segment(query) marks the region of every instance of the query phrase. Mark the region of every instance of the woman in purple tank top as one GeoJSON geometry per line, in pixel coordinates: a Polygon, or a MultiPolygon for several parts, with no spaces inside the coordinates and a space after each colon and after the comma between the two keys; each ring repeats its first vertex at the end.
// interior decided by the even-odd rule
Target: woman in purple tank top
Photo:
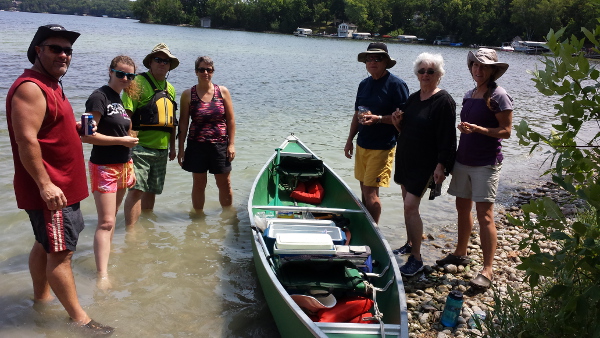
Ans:
{"type": "Polygon", "coordinates": [[[231,162],[235,157],[234,139],[235,135],[235,122],[233,106],[229,91],[226,87],[217,85],[212,83],[212,77],[215,70],[214,63],[209,56],[200,56],[195,63],[195,71],[198,81],[196,85],[182,93],[180,103],[181,113],[179,125],[178,148],[178,161],[183,169],[193,173],[192,201],[193,207],[198,213],[204,209],[205,199],[205,190],[207,183],[207,172],[214,174],[219,193],[219,201],[222,207],[228,207],[232,205],[232,191],[230,178],[231,162]],[[187,147],[184,147],[187,138],[187,147]]]}
{"type": "Polygon", "coordinates": [[[458,217],[458,240],[455,252],[436,262],[440,267],[448,264],[467,265],[470,261],[467,256],[467,248],[473,224],[471,210],[474,201],[480,229],[480,237],[483,256],[483,268],[470,283],[473,287],[486,289],[490,287],[493,279],[493,271],[492,266],[497,244],[497,235],[494,220],[494,204],[503,156],[501,152],[501,140],[509,138],[511,133],[513,107],[511,98],[502,87],[497,86],[495,81],[505,73],[509,65],[498,61],[496,50],[481,48],[475,53],[469,51],[467,64],[476,87],[465,94],[458,128],[461,133],[456,159],[448,192],[456,197],[456,206],[458,217]]]}

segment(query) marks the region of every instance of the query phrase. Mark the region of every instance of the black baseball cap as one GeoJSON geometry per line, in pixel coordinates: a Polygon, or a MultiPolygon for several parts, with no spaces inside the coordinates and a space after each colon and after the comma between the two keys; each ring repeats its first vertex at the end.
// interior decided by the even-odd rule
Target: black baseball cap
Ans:
{"type": "Polygon", "coordinates": [[[39,46],[42,42],[51,37],[61,37],[66,39],[73,44],[77,39],[80,35],[80,33],[66,30],[63,26],[56,24],[47,24],[49,25],[40,26],[37,31],[32,40],[27,53],[28,60],[33,64],[35,63],[36,54],[35,50],[35,46],[39,46]]]}

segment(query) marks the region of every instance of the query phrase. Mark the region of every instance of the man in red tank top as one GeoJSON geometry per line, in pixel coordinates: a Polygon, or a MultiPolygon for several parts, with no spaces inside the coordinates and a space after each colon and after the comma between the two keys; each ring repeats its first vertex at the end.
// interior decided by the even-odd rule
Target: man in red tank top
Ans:
{"type": "Polygon", "coordinates": [[[46,303],[53,299],[51,289],[66,310],[76,327],[88,334],[110,335],[115,329],[93,321],[82,308],[78,300],[71,264],[71,259],[76,247],[79,234],[84,228],[83,219],[78,203],[88,196],[83,151],[71,105],[64,95],[60,81],[70,65],[73,44],[80,34],[70,31],[59,25],[52,24],[39,27],[28,49],[27,56],[33,66],[25,71],[13,84],[9,91],[6,102],[7,120],[15,170],[14,186],[18,207],[28,213],[36,240],[30,253],[29,266],[33,282],[34,303],[46,303]]]}

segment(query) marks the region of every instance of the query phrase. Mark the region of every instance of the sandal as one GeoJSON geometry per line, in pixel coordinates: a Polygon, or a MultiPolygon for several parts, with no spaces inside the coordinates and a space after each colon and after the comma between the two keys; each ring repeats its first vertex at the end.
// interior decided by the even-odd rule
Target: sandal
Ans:
{"type": "Polygon", "coordinates": [[[452,254],[447,255],[444,259],[436,260],[436,264],[443,267],[444,266],[450,264],[457,265],[461,265],[465,266],[467,265],[472,261],[467,257],[469,256],[456,256],[452,254]]]}
{"type": "Polygon", "coordinates": [[[491,285],[491,280],[489,279],[485,276],[480,273],[475,277],[475,278],[470,281],[470,285],[476,288],[484,289],[488,289],[491,285]]]}

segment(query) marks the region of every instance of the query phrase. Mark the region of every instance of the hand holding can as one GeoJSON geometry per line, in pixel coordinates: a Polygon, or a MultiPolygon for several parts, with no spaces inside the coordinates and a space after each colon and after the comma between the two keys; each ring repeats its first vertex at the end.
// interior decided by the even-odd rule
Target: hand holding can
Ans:
{"type": "Polygon", "coordinates": [[[84,113],[81,117],[81,123],[83,134],[84,135],[92,135],[94,134],[94,130],[93,115],[88,113],[84,113]]]}

